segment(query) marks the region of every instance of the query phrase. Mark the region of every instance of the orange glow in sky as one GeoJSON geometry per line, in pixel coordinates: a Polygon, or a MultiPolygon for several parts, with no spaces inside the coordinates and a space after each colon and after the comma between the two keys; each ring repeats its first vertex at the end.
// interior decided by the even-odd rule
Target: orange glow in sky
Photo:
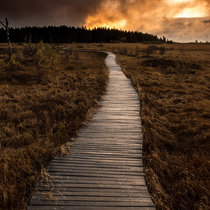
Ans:
{"type": "Polygon", "coordinates": [[[175,14],[175,18],[180,18],[178,17],[185,18],[192,18],[199,17],[197,18],[205,17],[207,16],[207,12],[206,8],[204,4],[198,4],[196,5],[195,5],[191,7],[186,7],[181,10],[176,16],[175,14]]]}
{"type": "Polygon", "coordinates": [[[173,4],[177,4],[191,2],[195,0],[166,0],[166,3],[173,4]]]}
{"type": "Polygon", "coordinates": [[[125,29],[134,29],[138,29],[140,24],[144,24],[144,27],[149,26],[148,22],[149,23],[153,24],[152,28],[157,28],[156,20],[160,21],[161,19],[168,18],[199,18],[208,16],[208,12],[206,8],[205,2],[201,1],[193,0],[162,0],[162,2],[158,2],[158,4],[153,3],[156,1],[151,1],[151,3],[148,3],[148,8],[145,8],[145,12],[141,6],[140,1],[130,1],[131,6],[126,8],[126,14],[123,14],[121,10],[122,5],[117,1],[106,1],[101,8],[94,14],[92,14],[87,17],[85,25],[89,28],[100,27],[112,28],[125,29]],[[139,25],[134,22],[139,20],[139,25]],[[154,4],[154,12],[152,7],[154,4]]]}
{"type": "Polygon", "coordinates": [[[103,20],[103,17],[97,16],[97,18],[95,17],[89,16],[86,21],[86,26],[91,29],[95,28],[96,27],[111,28],[122,29],[126,27],[126,25],[127,21],[124,19],[117,21],[107,21],[103,20]]]}
{"type": "Polygon", "coordinates": [[[135,30],[159,35],[160,36],[169,34],[169,36],[173,37],[173,34],[178,34],[180,41],[184,37],[193,37],[192,40],[199,35],[197,34],[202,34],[204,40],[208,40],[210,36],[206,26],[202,21],[192,20],[198,18],[203,18],[210,19],[209,8],[209,4],[207,0],[158,0],[160,1],[152,0],[144,1],[144,3],[140,0],[128,0],[124,1],[110,0],[105,0],[101,6],[96,12],[89,15],[86,19],[86,27],[91,29],[97,27],[114,28],[126,30],[135,30]],[[126,2],[126,4],[121,2],[126,2]]]}

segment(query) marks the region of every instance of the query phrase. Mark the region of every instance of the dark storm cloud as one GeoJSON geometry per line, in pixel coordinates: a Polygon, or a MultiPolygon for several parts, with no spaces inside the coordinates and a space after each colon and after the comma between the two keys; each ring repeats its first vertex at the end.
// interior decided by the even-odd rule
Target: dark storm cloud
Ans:
{"type": "Polygon", "coordinates": [[[210,40],[210,35],[208,27],[206,24],[207,24],[208,20],[204,18],[176,18],[178,19],[165,20],[164,25],[164,27],[157,33],[159,34],[163,34],[167,37],[170,37],[172,40],[184,42],[194,41],[196,40],[205,41],[203,42],[210,40]]]}
{"type": "MultiPolygon", "coordinates": [[[[7,17],[13,22],[13,25],[48,25],[53,24],[57,25],[61,24],[72,25],[82,25],[86,23],[86,18],[101,9],[104,10],[101,6],[108,2],[110,6],[118,4],[118,13],[126,15],[130,13],[130,8],[140,6],[139,11],[142,12],[148,11],[150,9],[151,5],[155,5],[162,0],[2,0],[0,7],[0,18],[7,17]]],[[[117,16],[116,12],[113,16],[109,16],[109,19],[112,20],[117,16]]]]}
{"type": "Polygon", "coordinates": [[[0,18],[7,17],[12,20],[15,25],[30,25],[34,24],[39,25],[50,25],[48,24],[57,25],[61,24],[72,25],[80,25],[84,24],[86,19],[87,15],[94,13],[103,1],[99,0],[4,0],[0,4],[0,18]]]}
{"type": "Polygon", "coordinates": [[[208,24],[210,24],[210,20],[204,20],[203,23],[208,24]]]}

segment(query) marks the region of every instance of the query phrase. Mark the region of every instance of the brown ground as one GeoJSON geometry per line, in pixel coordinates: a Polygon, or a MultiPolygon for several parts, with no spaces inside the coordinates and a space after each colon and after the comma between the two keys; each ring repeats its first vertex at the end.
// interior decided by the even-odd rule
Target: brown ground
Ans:
{"type": "Polygon", "coordinates": [[[153,46],[151,51],[150,47],[142,51],[143,46],[135,47],[131,45],[124,48],[119,49],[118,60],[125,73],[131,80],[139,95],[141,103],[141,113],[144,135],[144,150],[145,170],[147,177],[147,182],[157,209],[210,209],[210,182],[209,178],[210,172],[210,81],[210,45],[167,45],[153,46]],[[169,48],[165,51],[161,50],[162,47],[169,48]]]}
{"type": "Polygon", "coordinates": [[[7,59],[5,44],[0,46],[0,124],[1,128],[0,133],[0,209],[21,209],[25,208],[34,187],[41,174],[44,175],[44,167],[59,151],[64,152],[65,148],[64,144],[70,141],[76,135],[76,131],[90,115],[93,109],[97,104],[105,90],[108,74],[104,62],[105,55],[101,53],[92,53],[65,51],[60,49],[56,46],[45,45],[41,43],[37,46],[15,46],[13,59],[8,63],[7,59]]]}
{"type": "MultiPolygon", "coordinates": [[[[118,61],[138,92],[141,103],[141,115],[144,133],[144,151],[145,169],[148,185],[157,209],[210,209],[210,184],[209,180],[210,168],[210,137],[210,121],[210,93],[210,44],[186,44],[158,45],[154,46],[138,44],[72,44],[72,48],[82,50],[88,49],[111,51],[118,54],[118,61]]],[[[74,135],[76,130],[85,118],[88,108],[94,106],[95,98],[99,98],[104,89],[106,77],[100,77],[101,72],[105,73],[104,68],[100,71],[104,57],[100,56],[96,58],[90,54],[84,53],[76,53],[72,52],[70,56],[70,63],[68,56],[62,55],[62,62],[65,68],[52,68],[55,64],[51,61],[51,70],[44,68],[47,73],[42,74],[43,71],[29,71],[31,63],[24,59],[22,67],[28,66],[26,79],[22,80],[22,71],[8,74],[1,70],[0,101],[0,121],[2,129],[0,133],[1,149],[0,162],[1,166],[0,171],[0,202],[6,206],[18,203],[22,205],[26,196],[30,194],[30,189],[35,183],[44,163],[54,156],[56,150],[74,135]],[[93,101],[88,97],[90,93],[95,95],[93,101]],[[80,110],[86,110],[80,117],[80,110]],[[97,61],[93,69],[89,68],[97,61]]],[[[34,57],[33,67],[39,68],[43,61],[39,62],[41,55],[34,57]]],[[[13,63],[12,68],[19,68],[19,63],[13,63]]],[[[5,66],[9,71],[12,66],[5,66]]]]}

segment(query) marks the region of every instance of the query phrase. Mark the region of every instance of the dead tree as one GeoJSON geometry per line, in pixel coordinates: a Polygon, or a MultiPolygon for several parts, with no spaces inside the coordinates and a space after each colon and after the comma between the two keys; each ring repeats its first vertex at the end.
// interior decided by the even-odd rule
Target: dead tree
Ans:
{"type": "Polygon", "coordinates": [[[8,46],[8,50],[9,60],[11,60],[12,52],[12,45],[10,40],[9,29],[9,25],[8,20],[9,19],[5,18],[5,25],[1,20],[0,23],[4,28],[6,30],[7,38],[8,46]]]}

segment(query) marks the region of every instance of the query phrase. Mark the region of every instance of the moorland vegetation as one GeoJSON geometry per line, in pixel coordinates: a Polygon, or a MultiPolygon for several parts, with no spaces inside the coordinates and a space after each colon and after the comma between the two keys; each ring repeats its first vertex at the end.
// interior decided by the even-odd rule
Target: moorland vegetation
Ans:
{"type": "Polygon", "coordinates": [[[14,45],[12,58],[8,59],[8,51],[5,44],[0,45],[0,149],[0,209],[25,209],[38,180],[46,174],[45,167],[55,155],[64,153],[69,146],[69,142],[76,136],[78,128],[81,127],[90,116],[94,109],[98,106],[98,102],[104,93],[108,77],[108,73],[104,63],[105,54],[101,53],[90,53],[68,50],[64,50],[55,45],[41,43],[35,44],[14,45]]]}

